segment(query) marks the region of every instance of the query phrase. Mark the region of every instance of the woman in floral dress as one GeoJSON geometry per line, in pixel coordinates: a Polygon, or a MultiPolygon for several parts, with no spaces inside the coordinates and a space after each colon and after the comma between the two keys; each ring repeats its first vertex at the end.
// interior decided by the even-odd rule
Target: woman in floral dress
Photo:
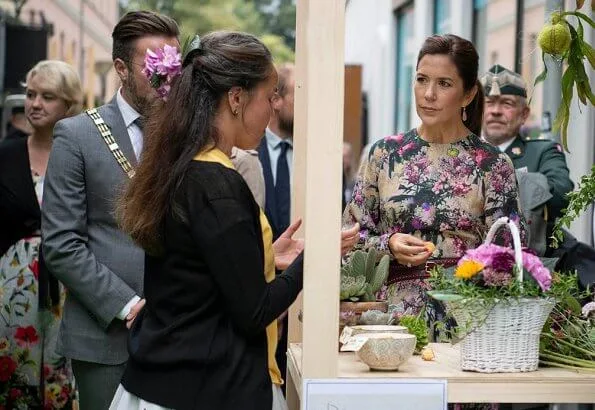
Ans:
{"type": "Polygon", "coordinates": [[[0,409],[50,409],[71,408],[74,395],[72,375],[68,361],[55,354],[55,345],[61,314],[62,290],[58,282],[48,275],[40,258],[40,212],[44,177],[52,143],[53,128],[57,121],[80,112],[82,107],[82,91],[78,75],[70,65],[60,61],[41,61],[27,75],[25,113],[34,131],[27,138],[3,141],[0,145],[0,365],[0,409]]]}
{"type": "Polygon", "coordinates": [[[484,96],[481,86],[477,81],[478,55],[471,43],[454,35],[428,37],[423,45],[418,57],[414,88],[417,112],[421,120],[420,126],[405,133],[387,137],[374,144],[361,165],[351,201],[344,212],[344,224],[359,222],[361,227],[359,248],[375,247],[379,251],[390,255],[392,259],[388,283],[387,296],[389,303],[396,305],[399,313],[417,314],[426,306],[430,321],[436,320],[435,311],[426,301],[428,269],[434,264],[452,267],[467,249],[477,247],[483,240],[491,224],[498,218],[504,216],[518,218],[518,196],[514,168],[506,155],[479,138],[484,96]]]}

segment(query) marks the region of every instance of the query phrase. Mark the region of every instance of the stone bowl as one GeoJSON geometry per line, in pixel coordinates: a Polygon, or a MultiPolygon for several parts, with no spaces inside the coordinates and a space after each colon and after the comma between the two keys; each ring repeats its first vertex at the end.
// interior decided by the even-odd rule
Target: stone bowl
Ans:
{"type": "Polygon", "coordinates": [[[373,370],[390,371],[395,371],[413,355],[416,343],[416,336],[404,333],[374,333],[366,335],[367,340],[357,352],[357,356],[367,365],[373,370]]]}

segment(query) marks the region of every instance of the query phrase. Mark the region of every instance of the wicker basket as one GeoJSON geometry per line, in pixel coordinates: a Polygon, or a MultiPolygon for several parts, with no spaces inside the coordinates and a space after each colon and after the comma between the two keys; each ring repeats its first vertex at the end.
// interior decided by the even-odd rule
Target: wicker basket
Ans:
{"type": "MultiPolygon", "coordinates": [[[[539,354],[539,338],[543,327],[555,303],[552,298],[525,298],[521,299],[504,299],[499,301],[469,300],[446,303],[447,308],[459,325],[465,329],[466,334],[460,344],[462,370],[475,371],[485,373],[508,372],[523,372],[534,371],[538,368],[539,354]]],[[[496,232],[501,226],[508,226],[512,234],[515,251],[515,259],[519,276],[517,280],[522,281],[522,255],[519,231],[515,224],[506,218],[500,218],[491,228],[485,243],[491,243],[496,232]]]]}

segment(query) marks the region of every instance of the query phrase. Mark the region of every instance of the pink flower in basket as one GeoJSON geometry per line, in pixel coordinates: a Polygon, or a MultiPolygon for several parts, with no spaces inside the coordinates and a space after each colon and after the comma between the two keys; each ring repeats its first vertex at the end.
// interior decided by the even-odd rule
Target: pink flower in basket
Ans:
{"type": "MultiPolygon", "coordinates": [[[[484,244],[475,249],[468,250],[458,263],[455,276],[462,279],[470,279],[474,280],[481,279],[486,286],[507,286],[513,279],[515,263],[514,251],[512,249],[492,244],[484,244]]],[[[550,289],[552,276],[550,272],[542,263],[538,257],[528,252],[522,251],[522,258],[523,269],[529,272],[544,292],[550,289]]]]}
{"type": "Polygon", "coordinates": [[[163,48],[159,48],[154,51],[147,49],[145,56],[145,65],[142,71],[161,98],[166,99],[171,88],[171,84],[174,79],[181,74],[182,66],[181,55],[177,48],[165,44],[163,48]]]}

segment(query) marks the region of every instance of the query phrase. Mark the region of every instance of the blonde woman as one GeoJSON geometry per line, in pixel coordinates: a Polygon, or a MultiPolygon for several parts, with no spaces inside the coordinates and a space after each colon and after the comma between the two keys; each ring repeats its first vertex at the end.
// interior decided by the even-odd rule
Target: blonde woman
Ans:
{"type": "Polygon", "coordinates": [[[68,362],[55,354],[55,344],[60,318],[62,289],[55,279],[50,278],[40,257],[40,217],[44,177],[52,144],[53,126],[61,119],[78,114],[82,108],[82,91],[79,78],[72,66],[60,61],[47,60],[40,62],[27,73],[26,80],[25,114],[32,130],[31,134],[26,138],[2,141],[0,147],[0,382],[8,388],[1,392],[8,402],[2,404],[7,408],[42,408],[47,409],[70,408],[73,396],[72,375],[68,362]]]}

